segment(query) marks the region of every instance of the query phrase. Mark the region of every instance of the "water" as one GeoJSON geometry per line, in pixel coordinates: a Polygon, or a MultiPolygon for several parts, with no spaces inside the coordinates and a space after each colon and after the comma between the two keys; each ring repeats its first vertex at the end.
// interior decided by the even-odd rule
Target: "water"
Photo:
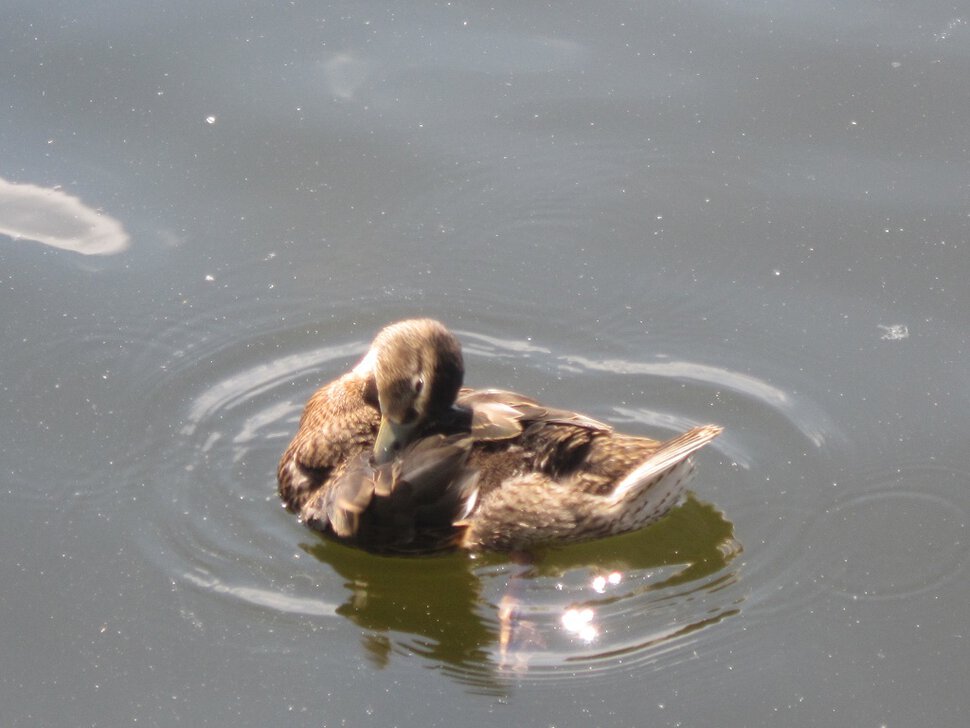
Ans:
{"type": "Polygon", "coordinates": [[[4,57],[0,130],[0,570],[0,722],[4,725],[540,725],[964,725],[966,650],[969,372],[967,366],[969,13],[943,2],[912,7],[860,2],[824,8],[791,3],[530,4],[150,4],[13,2],[0,11],[4,57]],[[408,559],[368,556],[318,538],[277,504],[274,469],[309,392],[351,366],[383,323],[414,314],[442,317],[464,340],[470,385],[509,387],[645,435],[662,436],[698,422],[719,422],[727,431],[700,454],[692,497],[666,520],[638,534],[545,552],[528,566],[497,556],[408,559]]]}

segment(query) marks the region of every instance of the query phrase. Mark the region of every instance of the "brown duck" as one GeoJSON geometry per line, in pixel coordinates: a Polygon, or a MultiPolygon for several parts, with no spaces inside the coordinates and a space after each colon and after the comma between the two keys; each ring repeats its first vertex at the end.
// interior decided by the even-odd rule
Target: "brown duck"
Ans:
{"type": "Polygon", "coordinates": [[[517,550],[619,534],[650,525],[676,505],[693,471],[692,454],[722,432],[717,425],[702,425],[665,442],[615,433],[610,426],[573,412],[548,408],[525,396],[506,391],[462,389],[464,369],[460,344],[454,335],[436,320],[418,319],[391,324],[379,333],[364,358],[348,373],[315,391],[305,407],[297,431],[278,466],[279,493],[286,505],[312,527],[368,550],[384,552],[426,552],[444,548],[517,550]]]}

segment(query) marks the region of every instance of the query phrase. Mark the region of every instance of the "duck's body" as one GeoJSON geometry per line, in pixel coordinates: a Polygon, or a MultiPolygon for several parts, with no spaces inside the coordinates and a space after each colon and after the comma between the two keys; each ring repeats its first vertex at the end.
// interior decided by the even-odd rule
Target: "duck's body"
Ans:
{"type": "Polygon", "coordinates": [[[440,324],[429,319],[396,323],[382,331],[363,360],[350,372],[316,391],[305,407],[297,433],[280,461],[278,472],[280,497],[310,526],[369,550],[419,552],[451,547],[471,549],[526,550],[542,544],[570,542],[631,531],[656,521],[677,503],[694,468],[690,455],[718,435],[722,429],[712,425],[701,426],[667,442],[615,433],[609,426],[572,412],[547,408],[528,398],[506,391],[460,389],[463,371],[459,342],[440,324]]]}

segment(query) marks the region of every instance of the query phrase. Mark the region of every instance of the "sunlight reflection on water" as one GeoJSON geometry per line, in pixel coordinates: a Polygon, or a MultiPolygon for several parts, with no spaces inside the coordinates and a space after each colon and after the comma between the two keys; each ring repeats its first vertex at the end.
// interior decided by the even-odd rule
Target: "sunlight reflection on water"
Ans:
{"type": "Polygon", "coordinates": [[[65,192],[59,186],[51,188],[30,184],[12,183],[0,177],[0,233],[16,240],[23,239],[86,255],[109,255],[123,252],[129,246],[129,236],[120,222],[107,214],[87,206],[80,199],[65,192]]]}

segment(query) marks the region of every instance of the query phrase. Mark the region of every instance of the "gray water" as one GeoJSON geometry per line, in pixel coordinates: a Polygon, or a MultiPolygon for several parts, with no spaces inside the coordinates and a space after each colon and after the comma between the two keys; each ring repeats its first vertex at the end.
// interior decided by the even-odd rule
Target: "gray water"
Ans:
{"type": "Polygon", "coordinates": [[[0,12],[0,660],[0,724],[7,726],[703,726],[963,726],[966,721],[970,384],[966,353],[970,290],[970,10],[948,3],[659,2],[655,3],[7,2],[0,12]],[[380,558],[334,544],[305,529],[278,505],[273,471],[308,394],[352,365],[383,323],[416,314],[440,317],[464,340],[469,385],[509,387],[655,438],[703,421],[723,424],[726,433],[699,455],[692,496],[666,520],[638,534],[541,553],[530,567],[487,557],[380,558]],[[507,597],[520,606],[505,634],[497,611],[507,597]]]}

